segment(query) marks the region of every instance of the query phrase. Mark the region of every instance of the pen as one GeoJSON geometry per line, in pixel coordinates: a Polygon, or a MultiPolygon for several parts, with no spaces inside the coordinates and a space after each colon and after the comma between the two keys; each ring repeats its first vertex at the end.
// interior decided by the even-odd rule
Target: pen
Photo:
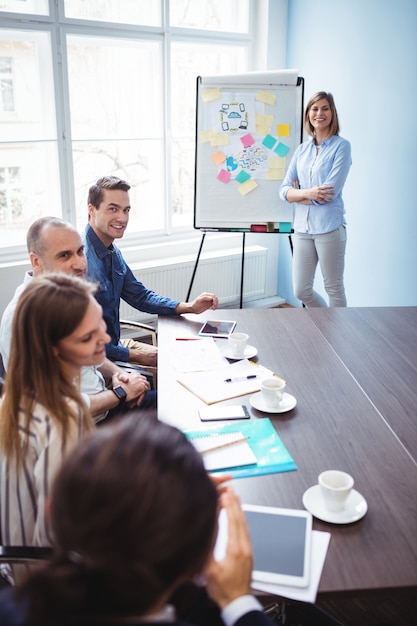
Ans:
{"type": "Polygon", "coordinates": [[[224,380],[224,382],[228,383],[231,382],[237,382],[252,379],[258,378],[256,374],[252,374],[254,375],[249,375],[241,377],[233,378],[229,378],[224,380]]]}
{"type": "Polygon", "coordinates": [[[201,340],[200,339],[199,337],[177,337],[176,340],[179,341],[197,340],[201,340]]]}
{"type": "Polygon", "coordinates": [[[241,443],[248,440],[248,437],[244,436],[240,437],[242,438],[237,439],[224,443],[219,444],[217,445],[213,445],[213,447],[202,450],[201,454],[203,455],[210,452],[239,443],[241,443]]]}

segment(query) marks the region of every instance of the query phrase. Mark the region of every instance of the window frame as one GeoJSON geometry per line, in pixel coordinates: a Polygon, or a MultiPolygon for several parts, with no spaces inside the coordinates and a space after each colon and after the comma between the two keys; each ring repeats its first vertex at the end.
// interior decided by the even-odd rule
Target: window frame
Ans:
{"type": "MultiPolygon", "coordinates": [[[[170,173],[171,169],[171,151],[169,109],[171,97],[171,43],[218,43],[226,45],[240,44],[248,48],[248,71],[265,69],[267,37],[265,32],[261,35],[262,25],[268,5],[267,0],[249,0],[250,8],[248,33],[235,33],[174,27],[169,26],[169,0],[162,0],[162,25],[157,27],[104,22],[65,17],[64,4],[61,0],[49,0],[49,15],[41,15],[0,12],[3,28],[12,30],[43,31],[50,34],[57,132],[56,136],[61,193],[62,218],[76,224],[76,216],[72,144],[66,40],[68,35],[86,35],[109,38],[156,39],[162,41],[163,59],[163,103],[165,162],[164,173],[165,195],[165,223],[163,231],[127,232],[120,242],[120,247],[129,251],[142,248],[144,253],[151,248],[161,250],[157,257],[173,255],[172,243],[179,242],[192,250],[201,235],[192,225],[174,227],[172,222],[170,173]],[[167,237],[171,245],[167,247],[167,237]]],[[[12,246],[0,252],[0,264],[27,261],[27,248],[23,241],[21,245],[12,246]]],[[[220,248],[230,245],[228,236],[219,235],[216,239],[220,248]]]]}

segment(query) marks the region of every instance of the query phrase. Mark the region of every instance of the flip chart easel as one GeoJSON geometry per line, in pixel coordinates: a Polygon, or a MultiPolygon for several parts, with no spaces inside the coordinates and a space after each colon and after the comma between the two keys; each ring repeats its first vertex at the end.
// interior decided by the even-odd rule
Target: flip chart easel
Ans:
{"type": "Polygon", "coordinates": [[[194,217],[194,228],[202,231],[202,237],[187,296],[189,300],[206,233],[211,232],[242,232],[242,251],[240,305],[242,309],[243,297],[245,243],[246,233],[292,233],[293,207],[279,199],[279,188],[284,177],[286,168],[296,148],[302,140],[304,79],[298,76],[297,70],[281,70],[268,72],[255,72],[230,76],[222,75],[197,78],[194,217]]]}

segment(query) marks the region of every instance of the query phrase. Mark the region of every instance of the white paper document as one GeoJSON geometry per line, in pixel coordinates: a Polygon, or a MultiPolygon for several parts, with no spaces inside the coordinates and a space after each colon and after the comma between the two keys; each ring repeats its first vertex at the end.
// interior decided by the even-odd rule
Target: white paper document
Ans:
{"type": "Polygon", "coordinates": [[[229,363],[223,355],[213,338],[205,338],[203,339],[180,340],[176,341],[171,351],[171,359],[174,367],[177,372],[197,372],[213,370],[224,367],[229,363]]]}
{"type": "Polygon", "coordinates": [[[235,363],[224,366],[215,370],[179,373],[176,380],[202,400],[208,404],[210,404],[255,392],[260,390],[261,380],[272,373],[264,368],[261,371],[258,367],[247,360],[248,359],[244,359],[235,363]]]}

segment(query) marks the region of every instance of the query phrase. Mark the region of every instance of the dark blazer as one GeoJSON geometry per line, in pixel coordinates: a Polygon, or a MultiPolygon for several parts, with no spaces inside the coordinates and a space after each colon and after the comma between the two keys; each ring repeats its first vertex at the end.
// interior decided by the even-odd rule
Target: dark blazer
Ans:
{"type": "MultiPolygon", "coordinates": [[[[174,623],[170,622],[129,622],[129,626],[219,626],[223,625],[218,609],[213,602],[211,607],[207,606],[196,608],[189,613],[186,617],[177,619],[174,623]]],[[[13,595],[13,587],[8,587],[0,591],[0,626],[27,626],[31,623],[28,621],[29,615],[24,601],[17,602],[13,595]]],[[[108,621],[95,620],[90,617],[83,619],[82,618],[74,620],[70,618],[66,619],[64,614],[59,621],[60,626],[98,626],[126,626],[126,621],[122,620],[108,621]]],[[[238,620],[234,626],[273,626],[274,622],[266,615],[260,611],[251,611],[238,620]]]]}

